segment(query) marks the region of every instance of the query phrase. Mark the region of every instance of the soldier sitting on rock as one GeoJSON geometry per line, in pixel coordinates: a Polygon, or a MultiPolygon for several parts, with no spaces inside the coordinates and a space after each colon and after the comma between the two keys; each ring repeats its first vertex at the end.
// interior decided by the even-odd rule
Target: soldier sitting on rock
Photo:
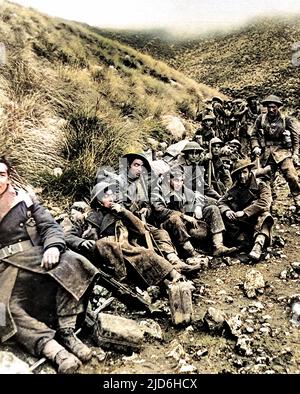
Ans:
{"type": "Polygon", "coordinates": [[[80,322],[80,316],[84,312],[90,287],[97,272],[94,266],[84,257],[67,250],[62,229],[45,208],[37,201],[36,197],[31,195],[24,190],[13,185],[11,178],[12,166],[3,156],[0,160],[0,305],[5,305],[6,314],[5,318],[6,324],[0,326],[0,339],[2,343],[12,337],[32,354],[39,357],[43,356],[52,361],[56,364],[60,373],[74,373],[81,365],[81,361],[91,360],[92,352],[75,334],[75,330],[80,322]]]}
{"type": "Polygon", "coordinates": [[[205,150],[196,142],[192,141],[187,143],[182,150],[182,154],[178,158],[177,160],[172,163],[172,166],[179,165],[186,168],[187,170],[185,182],[186,186],[194,191],[204,188],[204,195],[213,199],[217,200],[222,196],[208,184],[205,180],[205,171],[204,167],[205,155],[205,150]]]}
{"type": "Polygon", "coordinates": [[[176,166],[171,169],[170,178],[166,177],[165,181],[162,185],[158,185],[152,194],[151,201],[155,210],[155,216],[158,224],[169,232],[171,238],[176,244],[181,251],[190,257],[196,257],[197,253],[191,241],[192,239],[197,244],[208,236],[212,239],[213,247],[213,256],[219,256],[229,254],[235,251],[235,248],[228,248],[223,245],[223,232],[225,228],[219,209],[216,205],[210,204],[210,200],[206,198],[199,192],[193,192],[184,185],[184,169],[180,166],[176,166]]]}
{"type": "Polygon", "coordinates": [[[220,199],[218,203],[226,228],[226,232],[230,237],[233,243],[240,241],[243,242],[251,243],[253,247],[249,255],[252,260],[257,261],[260,259],[263,248],[267,246],[270,242],[273,219],[270,213],[270,209],[272,201],[271,190],[269,186],[261,180],[256,178],[252,170],[255,165],[248,159],[242,159],[236,163],[231,175],[234,183],[224,196],[220,199]],[[253,236],[254,238],[254,246],[253,243],[253,236]]]}

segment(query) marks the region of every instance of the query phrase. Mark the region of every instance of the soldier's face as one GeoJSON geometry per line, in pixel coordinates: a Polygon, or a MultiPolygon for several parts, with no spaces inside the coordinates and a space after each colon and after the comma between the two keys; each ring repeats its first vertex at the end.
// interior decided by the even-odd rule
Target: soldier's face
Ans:
{"type": "Polygon", "coordinates": [[[197,150],[192,150],[194,151],[188,151],[187,156],[187,160],[192,163],[198,163],[203,160],[202,153],[197,150]]]}
{"type": "Polygon", "coordinates": [[[106,208],[111,208],[111,204],[116,201],[116,196],[114,192],[112,190],[108,190],[103,196],[101,200],[102,205],[106,208]]]}
{"type": "Polygon", "coordinates": [[[276,117],[278,115],[279,109],[277,105],[272,103],[271,103],[267,105],[267,112],[270,117],[276,117]]]}
{"type": "Polygon", "coordinates": [[[5,163],[0,163],[0,195],[1,195],[5,192],[7,188],[9,183],[10,183],[10,179],[8,173],[8,169],[5,163]]]}
{"type": "Polygon", "coordinates": [[[144,169],[144,165],[143,161],[139,159],[135,159],[131,164],[129,168],[129,177],[134,178],[132,179],[138,178],[140,177],[144,169]]]}
{"type": "Polygon", "coordinates": [[[213,144],[215,145],[212,145],[211,150],[212,155],[214,156],[218,156],[220,153],[221,145],[217,144],[213,144]]]}
{"type": "Polygon", "coordinates": [[[229,145],[232,152],[232,153],[236,153],[238,151],[239,147],[238,146],[234,144],[231,144],[229,145]]]}
{"type": "Polygon", "coordinates": [[[178,192],[182,189],[184,181],[182,177],[178,177],[170,179],[170,183],[171,187],[174,191],[178,192]]]}
{"type": "Polygon", "coordinates": [[[238,175],[239,181],[242,184],[246,184],[248,181],[250,176],[250,172],[248,168],[243,168],[245,169],[242,169],[238,175]]]}

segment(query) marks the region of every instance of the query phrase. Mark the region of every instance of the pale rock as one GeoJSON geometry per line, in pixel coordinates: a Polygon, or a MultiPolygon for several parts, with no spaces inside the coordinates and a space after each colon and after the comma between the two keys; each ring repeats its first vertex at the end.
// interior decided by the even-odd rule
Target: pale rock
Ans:
{"type": "Polygon", "coordinates": [[[0,374],[31,374],[30,368],[28,364],[21,360],[12,353],[10,352],[4,351],[0,351],[0,374]]]}

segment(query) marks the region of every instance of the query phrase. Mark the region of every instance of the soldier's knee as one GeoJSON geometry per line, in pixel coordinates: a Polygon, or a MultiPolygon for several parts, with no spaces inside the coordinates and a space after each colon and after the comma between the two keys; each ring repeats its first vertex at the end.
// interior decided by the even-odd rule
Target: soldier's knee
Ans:
{"type": "Polygon", "coordinates": [[[202,210],[205,211],[206,211],[207,214],[211,215],[218,214],[220,213],[219,209],[217,205],[210,205],[206,207],[202,210]]]}

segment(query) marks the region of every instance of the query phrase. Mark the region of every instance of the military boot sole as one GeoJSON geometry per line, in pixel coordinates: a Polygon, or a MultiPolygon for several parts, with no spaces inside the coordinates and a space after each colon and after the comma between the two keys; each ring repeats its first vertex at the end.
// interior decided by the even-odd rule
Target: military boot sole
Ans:
{"type": "Polygon", "coordinates": [[[76,372],[82,365],[81,361],[74,355],[65,350],[63,350],[59,352],[55,358],[55,362],[58,366],[58,373],[63,374],[72,374],[76,372]]]}

